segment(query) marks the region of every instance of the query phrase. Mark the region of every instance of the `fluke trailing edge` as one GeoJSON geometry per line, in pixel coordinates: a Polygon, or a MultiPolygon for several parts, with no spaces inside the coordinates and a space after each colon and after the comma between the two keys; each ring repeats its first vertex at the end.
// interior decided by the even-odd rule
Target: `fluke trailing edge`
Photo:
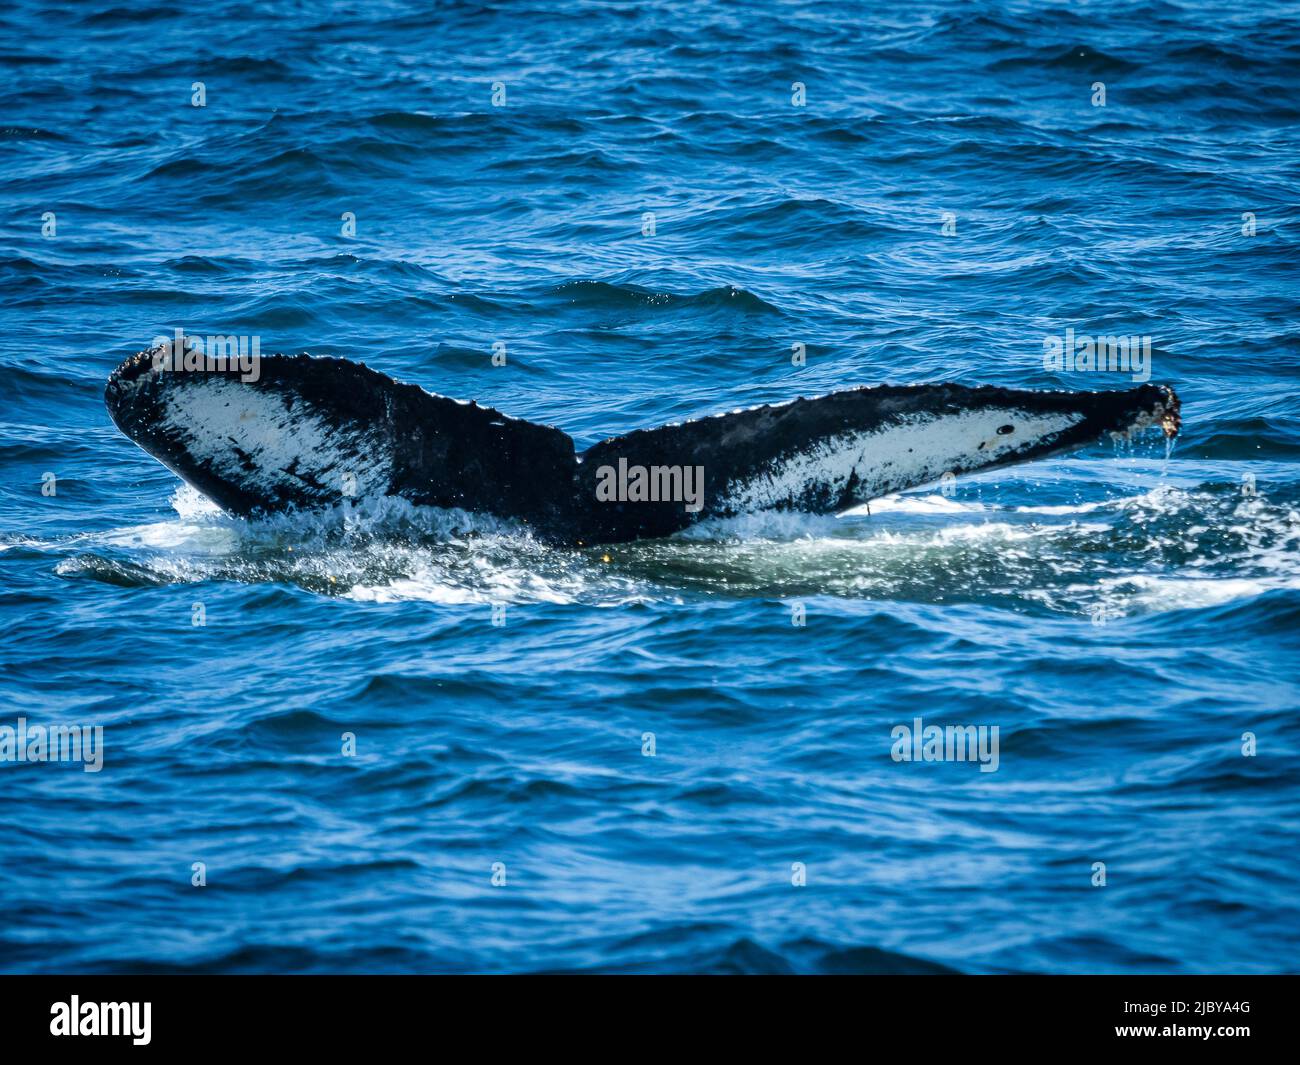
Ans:
{"type": "Polygon", "coordinates": [[[336,358],[262,355],[255,377],[237,366],[175,366],[156,349],[135,355],[112,372],[105,398],[112,420],[128,437],[226,510],[241,515],[328,507],[352,497],[398,496],[417,504],[482,512],[528,524],[547,539],[571,543],[617,542],[672,534],[701,519],[770,509],[832,514],[897,490],[1073,450],[1100,439],[1157,426],[1172,437],[1180,426],[1179,400],[1171,388],[1151,384],[1116,392],[1033,391],[951,384],[864,387],[639,431],[608,439],[578,455],[567,433],[398,382],[364,365],[336,358]]]}

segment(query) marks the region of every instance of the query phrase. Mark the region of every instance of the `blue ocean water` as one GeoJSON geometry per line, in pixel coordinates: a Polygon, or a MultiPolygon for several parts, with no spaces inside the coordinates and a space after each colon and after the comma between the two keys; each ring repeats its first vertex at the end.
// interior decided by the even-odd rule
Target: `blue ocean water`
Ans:
{"type": "Polygon", "coordinates": [[[102,726],[102,765],[0,762],[0,966],[4,971],[1281,972],[1300,959],[1300,683],[1300,299],[1300,13],[1293,4],[1163,3],[816,5],[733,3],[158,3],[108,6],[22,2],[0,10],[0,620],[0,724],[102,726]],[[343,355],[440,392],[564,427],[583,446],[628,429],[863,384],[949,380],[1029,387],[1122,388],[1136,373],[1045,367],[1044,340],[1067,332],[1151,337],[1150,376],[1183,396],[1183,436],[1116,446],[906,494],[839,518],[752,517],[664,541],[579,550],[548,548],[515,529],[367,502],[344,514],[249,523],[222,516],[114,429],[101,398],[116,363],[174,330],[258,336],[263,350],[343,355]],[[894,761],[892,730],[915,720],[1000,729],[999,764],[894,761]]]}

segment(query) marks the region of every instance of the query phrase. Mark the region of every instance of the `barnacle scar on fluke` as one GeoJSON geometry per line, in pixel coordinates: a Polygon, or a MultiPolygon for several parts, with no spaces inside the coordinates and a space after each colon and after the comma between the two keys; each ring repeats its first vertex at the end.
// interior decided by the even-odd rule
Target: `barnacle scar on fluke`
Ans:
{"type": "Polygon", "coordinates": [[[418,505],[464,509],[522,522],[546,539],[567,544],[599,544],[670,535],[700,520],[766,510],[835,513],[902,489],[1076,450],[1111,435],[1125,438],[1151,427],[1176,436],[1181,424],[1179,399],[1170,387],[1150,383],[1122,391],[1039,391],[953,384],[859,387],[814,398],[800,398],[614,436],[578,454],[567,433],[401,383],[358,362],[304,355],[262,355],[255,376],[234,365],[172,369],[153,349],[129,358],[110,375],[104,398],[113,421],[128,437],[222,507],[240,516],[325,508],[359,497],[396,496],[418,505]]]}

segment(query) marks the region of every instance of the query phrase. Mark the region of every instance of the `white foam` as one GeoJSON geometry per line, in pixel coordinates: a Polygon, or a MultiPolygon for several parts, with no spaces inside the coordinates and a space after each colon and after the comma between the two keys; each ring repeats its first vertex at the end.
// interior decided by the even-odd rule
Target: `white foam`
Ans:
{"type": "Polygon", "coordinates": [[[1116,506],[1116,502],[1108,501],[1094,501],[1086,503],[1067,505],[1020,506],[1014,507],[1016,513],[1037,514],[1048,516],[1063,516],[1092,513],[1100,509],[1116,506]]]}
{"type": "MultiPolygon", "coordinates": [[[[578,550],[548,548],[516,524],[480,515],[422,507],[391,497],[367,498],[321,512],[284,514],[254,521],[228,517],[190,487],[179,487],[173,499],[175,519],[48,541],[10,539],[0,547],[28,546],[60,552],[59,573],[72,578],[101,577],[178,583],[223,580],[287,584],[367,603],[423,602],[471,612],[492,603],[618,606],[634,603],[666,604],[703,597],[774,598],[817,595],[944,603],[993,602],[1013,608],[1030,602],[1078,619],[1100,604],[1113,617],[1213,606],[1274,590],[1300,588],[1300,516],[1290,504],[1224,490],[1165,486],[1134,494],[1082,501],[1071,506],[1007,507],[922,493],[889,496],[841,517],[767,511],[703,523],[674,538],[578,550]]],[[[1091,476],[1066,480],[1053,493],[1118,489],[1091,476]]]]}
{"type": "Polygon", "coordinates": [[[182,519],[210,519],[224,513],[219,506],[188,483],[182,482],[177,488],[170,501],[173,508],[182,519]]]}
{"type": "Polygon", "coordinates": [[[949,515],[978,513],[990,509],[983,504],[970,501],[959,501],[941,494],[927,495],[908,495],[892,494],[872,500],[868,503],[842,512],[843,517],[874,516],[890,513],[926,515],[949,515]]]}
{"type": "Polygon", "coordinates": [[[814,515],[797,511],[766,510],[721,518],[707,518],[674,535],[669,542],[680,540],[787,540],[834,537],[841,526],[840,518],[834,515],[814,515]]]}
{"type": "Polygon", "coordinates": [[[1116,613],[1128,614],[1211,607],[1281,589],[1300,589],[1300,574],[1251,577],[1204,577],[1137,575],[1104,579],[1099,582],[1100,601],[1116,613]]]}

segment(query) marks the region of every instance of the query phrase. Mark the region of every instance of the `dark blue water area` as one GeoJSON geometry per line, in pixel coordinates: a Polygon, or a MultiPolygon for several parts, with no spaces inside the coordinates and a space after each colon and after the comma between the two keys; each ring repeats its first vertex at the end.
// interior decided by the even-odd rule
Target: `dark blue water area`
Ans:
{"type": "Polygon", "coordinates": [[[1291,3],[638,4],[168,3],[110,6],[21,2],[0,12],[0,724],[102,726],[102,764],[0,761],[0,967],[7,971],[1280,972],[1300,959],[1300,325],[1300,13],[1291,3]],[[175,330],[260,337],[261,350],[341,355],[442,393],[564,427],[582,446],[634,428],[864,384],[941,381],[1078,389],[1126,387],[1145,374],[1179,390],[1185,427],[1172,449],[1147,438],[890,497],[840,517],[755,514],[661,541],[564,550],[505,526],[369,500],[336,514],[248,522],[224,516],[115,430],[101,398],[116,363],[175,330]],[[1069,331],[1150,337],[1149,366],[1102,372],[1044,363],[1045,340],[1069,331]],[[932,725],[999,729],[998,762],[895,760],[895,728],[932,725]]]}

